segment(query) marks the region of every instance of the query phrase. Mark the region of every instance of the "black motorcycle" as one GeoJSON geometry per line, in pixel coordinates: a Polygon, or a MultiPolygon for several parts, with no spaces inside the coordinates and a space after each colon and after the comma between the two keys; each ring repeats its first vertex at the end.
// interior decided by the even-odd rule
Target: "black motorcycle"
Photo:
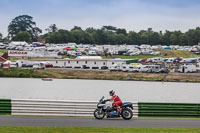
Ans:
{"type": "Polygon", "coordinates": [[[97,109],[95,109],[94,113],[94,117],[97,119],[103,119],[106,115],[108,119],[109,118],[118,118],[122,116],[122,118],[126,120],[130,120],[133,116],[133,111],[132,113],[133,107],[131,102],[127,102],[123,103],[120,107],[122,109],[119,113],[116,107],[114,107],[110,104],[106,104],[107,100],[104,100],[104,95],[100,100],[97,105],[97,109]]]}

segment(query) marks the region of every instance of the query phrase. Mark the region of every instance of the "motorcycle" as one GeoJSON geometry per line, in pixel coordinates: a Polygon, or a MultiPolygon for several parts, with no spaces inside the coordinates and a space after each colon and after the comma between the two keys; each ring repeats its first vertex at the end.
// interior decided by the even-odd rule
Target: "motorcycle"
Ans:
{"type": "Polygon", "coordinates": [[[130,120],[133,116],[133,111],[132,113],[133,107],[131,102],[127,102],[123,103],[120,107],[122,109],[119,113],[116,107],[112,107],[112,105],[110,104],[106,104],[106,102],[108,101],[104,100],[104,95],[99,101],[97,105],[97,107],[94,112],[94,116],[95,118],[101,120],[99,119],[103,119],[106,115],[108,119],[109,118],[117,118],[121,117],[126,120],[130,120]]]}

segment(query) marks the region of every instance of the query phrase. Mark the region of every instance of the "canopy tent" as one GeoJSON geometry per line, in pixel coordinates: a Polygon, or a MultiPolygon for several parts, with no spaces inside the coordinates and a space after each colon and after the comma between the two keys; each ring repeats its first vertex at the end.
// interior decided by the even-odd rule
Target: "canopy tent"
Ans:
{"type": "Polygon", "coordinates": [[[76,50],[76,47],[75,46],[71,46],[72,49],[75,50],[76,50]]]}
{"type": "Polygon", "coordinates": [[[74,50],[75,52],[76,48],[75,46],[71,46],[69,47],[65,47],[66,50],[74,50]]]}

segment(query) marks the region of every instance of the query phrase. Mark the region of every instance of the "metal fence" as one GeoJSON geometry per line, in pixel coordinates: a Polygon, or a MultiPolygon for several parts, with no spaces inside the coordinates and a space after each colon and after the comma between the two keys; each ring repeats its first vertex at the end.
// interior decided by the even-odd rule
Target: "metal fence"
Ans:
{"type": "MultiPolygon", "coordinates": [[[[59,116],[93,116],[93,111],[95,110],[97,103],[98,102],[88,101],[73,101],[55,100],[42,100],[18,99],[14,99],[11,101],[12,107],[12,115],[40,115],[59,116]]],[[[138,117],[138,105],[139,104],[135,103],[132,105],[134,106],[134,110],[133,111],[134,117],[138,117]]]]}
{"type": "Polygon", "coordinates": [[[200,117],[200,104],[196,103],[138,103],[139,111],[139,116],[143,116],[160,117],[200,117]]]}
{"type": "Polygon", "coordinates": [[[0,115],[10,115],[11,113],[11,100],[9,99],[0,99],[0,115]]]}
{"type": "MultiPolygon", "coordinates": [[[[0,115],[28,115],[49,116],[93,116],[93,111],[95,110],[97,103],[96,101],[77,101],[55,100],[47,100],[21,99],[0,99],[0,115]]],[[[141,103],[133,102],[134,111],[133,109],[134,118],[135,117],[188,117],[200,117],[200,103],[141,103]]]]}

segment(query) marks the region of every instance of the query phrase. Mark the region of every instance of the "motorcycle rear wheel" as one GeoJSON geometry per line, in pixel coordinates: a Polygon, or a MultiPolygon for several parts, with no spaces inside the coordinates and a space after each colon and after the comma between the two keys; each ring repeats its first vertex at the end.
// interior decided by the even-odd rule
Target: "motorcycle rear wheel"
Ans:
{"type": "Polygon", "coordinates": [[[103,111],[100,112],[100,109],[95,109],[94,113],[94,117],[97,119],[99,119],[99,120],[104,118],[105,116],[105,112],[103,111]]]}
{"type": "Polygon", "coordinates": [[[123,109],[121,114],[123,119],[128,120],[129,120],[133,117],[133,113],[131,109],[127,108],[123,109]]]}

